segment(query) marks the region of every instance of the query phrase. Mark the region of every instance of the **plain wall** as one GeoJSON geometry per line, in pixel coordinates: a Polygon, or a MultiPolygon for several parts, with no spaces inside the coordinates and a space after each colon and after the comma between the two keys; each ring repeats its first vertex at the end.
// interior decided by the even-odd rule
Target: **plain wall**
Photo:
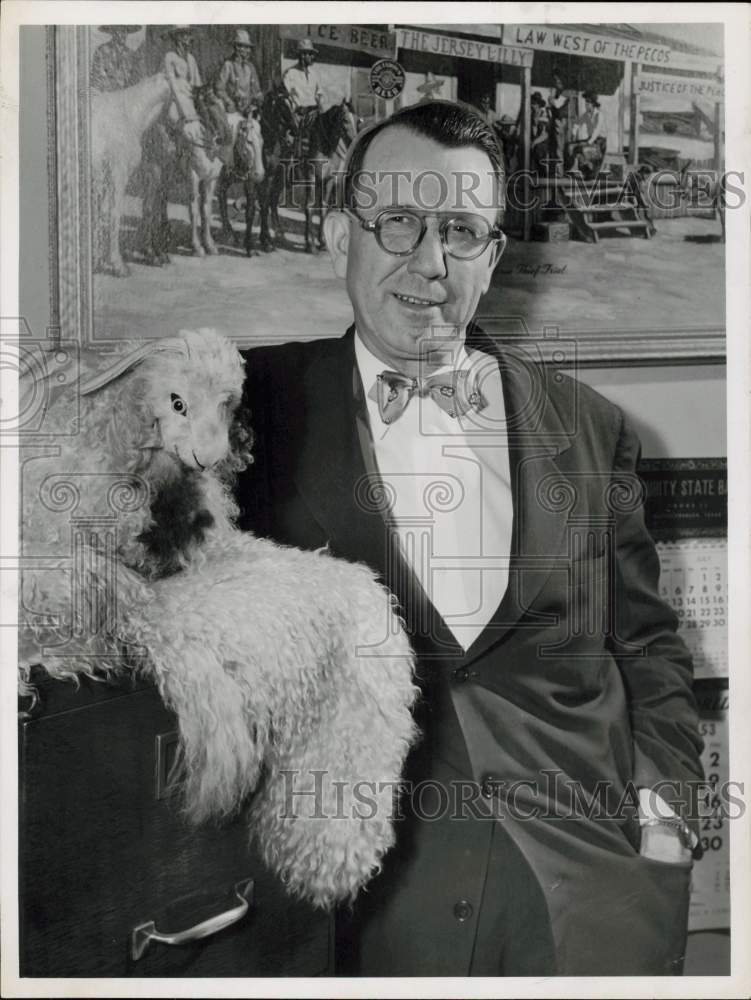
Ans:
{"type": "Polygon", "coordinates": [[[688,365],[684,366],[625,367],[610,369],[583,369],[577,377],[620,406],[630,419],[642,442],[642,455],[646,458],[670,457],[691,458],[725,457],[727,453],[726,369],[724,365],[688,365]]]}

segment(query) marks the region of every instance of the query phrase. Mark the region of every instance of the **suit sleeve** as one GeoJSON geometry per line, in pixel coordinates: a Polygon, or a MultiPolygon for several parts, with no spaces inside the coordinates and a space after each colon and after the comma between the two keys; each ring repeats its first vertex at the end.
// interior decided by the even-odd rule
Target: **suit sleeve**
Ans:
{"type": "MultiPolygon", "coordinates": [[[[679,619],[659,595],[660,564],[656,548],[645,526],[643,506],[635,510],[616,514],[613,615],[609,642],[624,681],[634,742],[634,785],[653,788],[686,819],[692,819],[696,800],[686,783],[704,778],[700,755],[703,746],[698,727],[698,711],[692,690],[693,670],[691,656],[676,632],[679,619]]],[[[632,483],[640,452],[638,439],[622,417],[614,464],[614,483],[632,483]]]]}

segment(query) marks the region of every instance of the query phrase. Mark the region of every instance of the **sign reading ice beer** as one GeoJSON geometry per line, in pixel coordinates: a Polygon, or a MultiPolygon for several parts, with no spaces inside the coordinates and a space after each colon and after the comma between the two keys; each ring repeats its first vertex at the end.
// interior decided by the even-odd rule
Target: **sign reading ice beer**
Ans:
{"type": "Polygon", "coordinates": [[[281,25],[279,30],[282,38],[297,40],[309,38],[316,44],[364,52],[370,55],[379,56],[393,55],[395,51],[395,38],[393,33],[381,31],[366,25],[334,24],[281,25]]]}

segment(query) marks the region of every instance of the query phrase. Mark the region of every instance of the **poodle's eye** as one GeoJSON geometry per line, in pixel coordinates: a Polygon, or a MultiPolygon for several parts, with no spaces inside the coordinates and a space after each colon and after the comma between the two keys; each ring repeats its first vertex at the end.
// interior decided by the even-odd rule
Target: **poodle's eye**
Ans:
{"type": "Polygon", "coordinates": [[[172,408],[174,412],[184,415],[187,413],[187,405],[181,397],[172,392],[171,396],[172,408]]]}

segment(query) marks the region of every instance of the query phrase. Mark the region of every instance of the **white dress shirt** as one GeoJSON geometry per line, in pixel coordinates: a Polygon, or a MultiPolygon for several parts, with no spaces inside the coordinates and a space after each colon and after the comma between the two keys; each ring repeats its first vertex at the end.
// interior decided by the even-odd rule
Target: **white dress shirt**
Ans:
{"type": "MultiPolygon", "coordinates": [[[[476,383],[488,405],[479,412],[472,410],[454,419],[431,398],[413,395],[400,417],[388,425],[382,422],[373,390],[378,374],[391,368],[372,354],[357,335],[355,339],[356,360],[363,386],[379,475],[391,499],[391,523],[397,534],[404,557],[460,645],[467,650],[485,628],[497,609],[507,588],[513,514],[503,390],[497,361],[480,351],[467,351],[463,343],[457,347],[456,368],[469,370],[468,378],[476,383]]],[[[449,364],[428,374],[452,370],[449,364]]]]}

